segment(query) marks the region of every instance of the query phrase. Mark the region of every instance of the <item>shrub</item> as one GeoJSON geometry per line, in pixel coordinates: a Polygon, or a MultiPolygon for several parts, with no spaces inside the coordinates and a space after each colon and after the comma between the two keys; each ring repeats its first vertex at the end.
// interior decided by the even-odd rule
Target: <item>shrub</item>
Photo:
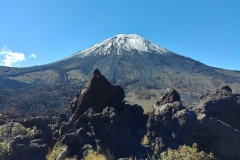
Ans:
{"type": "Polygon", "coordinates": [[[0,128],[0,139],[4,142],[0,142],[0,159],[8,154],[10,148],[9,145],[10,142],[15,136],[20,135],[28,135],[30,139],[33,139],[35,132],[36,134],[37,128],[35,127],[32,128],[34,129],[26,128],[18,123],[11,123],[13,124],[8,123],[10,124],[1,125],[0,128]]]}
{"type": "Polygon", "coordinates": [[[26,129],[27,133],[27,134],[31,140],[32,139],[33,139],[34,136],[37,132],[37,127],[35,126],[34,125],[32,129],[28,128],[26,129]]]}
{"type": "Polygon", "coordinates": [[[210,160],[215,159],[213,154],[211,152],[209,155],[202,151],[198,152],[197,145],[195,142],[192,146],[192,147],[184,145],[179,147],[178,150],[176,150],[168,149],[167,151],[163,152],[162,153],[157,155],[159,158],[160,159],[167,160],[171,160],[175,159],[180,160],[210,160]]]}
{"type": "Polygon", "coordinates": [[[6,141],[4,141],[0,143],[0,159],[1,159],[5,156],[6,156],[9,151],[9,143],[6,141]]]}
{"type": "Polygon", "coordinates": [[[3,125],[0,126],[0,132],[1,138],[5,140],[6,139],[11,139],[16,136],[19,135],[28,135],[30,139],[32,139],[37,130],[37,129],[34,125],[33,129],[27,128],[26,128],[20,124],[15,122],[16,123],[11,124],[7,124],[3,125]]]}

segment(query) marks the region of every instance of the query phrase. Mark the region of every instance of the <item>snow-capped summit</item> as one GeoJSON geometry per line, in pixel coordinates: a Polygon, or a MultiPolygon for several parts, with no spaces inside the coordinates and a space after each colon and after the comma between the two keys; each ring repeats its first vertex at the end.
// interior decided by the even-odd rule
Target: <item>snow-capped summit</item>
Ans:
{"type": "Polygon", "coordinates": [[[152,52],[162,54],[168,53],[169,51],[143,38],[142,37],[135,34],[119,34],[115,36],[105,40],[85,50],[78,52],[72,56],[71,57],[76,56],[83,57],[92,55],[93,56],[98,55],[117,54],[115,55],[128,54],[133,54],[136,50],[139,54],[143,54],[148,52],[152,52]]]}

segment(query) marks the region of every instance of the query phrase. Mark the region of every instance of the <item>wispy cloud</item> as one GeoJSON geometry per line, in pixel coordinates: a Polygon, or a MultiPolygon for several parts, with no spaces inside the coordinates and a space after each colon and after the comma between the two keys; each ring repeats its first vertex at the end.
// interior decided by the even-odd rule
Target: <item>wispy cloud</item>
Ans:
{"type": "Polygon", "coordinates": [[[14,66],[18,65],[15,63],[25,60],[25,55],[23,53],[13,52],[6,46],[5,46],[1,49],[0,54],[0,65],[9,66],[14,66]]]}
{"type": "Polygon", "coordinates": [[[37,58],[37,55],[36,54],[32,54],[28,57],[31,58],[37,58]]]}

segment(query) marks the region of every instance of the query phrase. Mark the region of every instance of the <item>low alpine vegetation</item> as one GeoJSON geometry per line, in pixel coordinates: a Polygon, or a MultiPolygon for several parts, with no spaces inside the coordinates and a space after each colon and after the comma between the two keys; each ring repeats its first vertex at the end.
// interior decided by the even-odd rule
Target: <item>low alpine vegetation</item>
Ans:
{"type": "Polygon", "coordinates": [[[12,139],[16,136],[21,135],[28,135],[30,139],[34,139],[33,138],[36,133],[37,129],[35,126],[31,129],[30,128],[26,128],[20,124],[15,122],[16,123],[10,123],[3,125],[0,126],[0,158],[8,154],[10,148],[9,144],[12,139]]]}
{"type": "Polygon", "coordinates": [[[2,142],[0,142],[0,158],[2,158],[2,157],[7,155],[9,151],[9,144],[6,140],[2,142]]]}
{"type": "Polygon", "coordinates": [[[198,151],[197,144],[195,143],[191,146],[193,147],[184,145],[183,146],[179,146],[178,150],[171,149],[169,148],[165,151],[161,153],[155,153],[155,154],[159,159],[164,160],[174,160],[172,159],[179,160],[213,160],[215,159],[213,154],[212,153],[208,154],[202,151],[198,151]]]}
{"type": "Polygon", "coordinates": [[[0,126],[0,139],[4,140],[13,138],[14,137],[18,135],[28,135],[31,140],[36,132],[37,128],[34,126],[31,130],[30,128],[26,128],[20,124],[16,122],[14,123],[10,123],[0,126]]]}

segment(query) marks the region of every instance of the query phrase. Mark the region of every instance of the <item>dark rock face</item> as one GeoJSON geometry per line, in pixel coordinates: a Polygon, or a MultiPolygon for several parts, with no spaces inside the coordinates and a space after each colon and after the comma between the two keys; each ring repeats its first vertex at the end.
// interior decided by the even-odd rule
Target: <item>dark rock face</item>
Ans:
{"type": "Polygon", "coordinates": [[[204,94],[200,97],[200,101],[196,107],[195,106],[195,110],[197,113],[201,113],[205,114],[210,117],[215,118],[224,122],[239,130],[240,130],[240,118],[239,120],[240,112],[240,95],[236,94],[233,94],[231,89],[229,86],[225,86],[220,89],[213,92],[204,94]]]}
{"type": "Polygon", "coordinates": [[[87,143],[91,142],[91,138],[95,139],[96,144],[94,143],[90,143],[91,145],[96,146],[97,151],[100,152],[104,152],[108,149],[117,157],[128,157],[130,153],[131,154],[137,154],[135,153],[142,149],[141,148],[140,143],[139,143],[137,138],[134,138],[133,133],[131,132],[135,132],[139,127],[137,122],[133,115],[129,115],[132,117],[131,121],[127,121],[122,120],[118,113],[118,111],[112,107],[107,107],[101,112],[97,112],[97,110],[90,109],[86,112],[80,117],[80,121],[86,121],[89,123],[84,123],[84,125],[80,126],[79,124],[78,127],[82,127],[79,129],[86,129],[87,133],[91,133],[91,137],[90,136],[85,140],[89,139],[87,143]],[[127,129],[132,129],[131,124],[136,126],[137,129],[129,130],[127,129]]]}
{"type": "Polygon", "coordinates": [[[71,109],[72,107],[73,114],[71,118],[74,121],[78,119],[80,115],[81,115],[90,108],[92,107],[96,107],[97,109],[102,110],[107,106],[111,106],[114,102],[121,102],[124,98],[124,92],[121,86],[114,86],[109,83],[106,78],[102,75],[98,69],[95,69],[93,73],[91,80],[89,82],[82,91],[77,93],[75,98],[74,99],[71,104],[71,109]]]}
{"type": "Polygon", "coordinates": [[[147,125],[148,133],[149,140],[153,150],[157,149],[158,150],[166,150],[168,147],[173,148],[177,148],[181,142],[185,141],[181,139],[181,134],[183,133],[177,134],[178,129],[173,118],[173,117],[177,111],[185,109],[180,100],[180,98],[177,92],[173,89],[167,89],[164,94],[160,97],[158,102],[154,105],[152,110],[149,114],[149,117],[147,125]],[[174,97],[179,97],[177,98],[172,98],[174,97]]]}
{"type": "MultiPolygon", "coordinates": [[[[111,85],[106,78],[102,75],[98,69],[94,70],[94,71],[91,79],[86,86],[76,94],[70,105],[73,114],[71,118],[70,122],[63,122],[59,130],[60,137],[58,138],[57,143],[65,144],[69,147],[64,153],[64,155],[75,155],[77,154],[79,159],[88,152],[87,146],[101,153],[105,153],[109,151],[117,158],[128,157],[134,155],[141,157],[147,157],[147,153],[143,151],[140,141],[146,131],[145,129],[147,118],[143,114],[143,108],[137,105],[127,105],[122,101],[124,98],[124,90],[119,86],[111,85]]],[[[63,157],[61,154],[59,157],[63,157]]]]}
{"type": "Polygon", "coordinates": [[[149,115],[147,126],[147,133],[152,149],[161,151],[169,148],[178,148],[178,146],[188,143],[197,143],[200,148],[208,152],[210,151],[219,156],[224,158],[236,159],[240,159],[239,146],[240,141],[239,122],[240,111],[239,113],[240,105],[240,96],[232,94],[230,87],[226,86],[214,92],[202,95],[199,103],[193,110],[187,109],[181,104],[180,98],[166,98],[169,97],[177,97],[178,94],[172,90],[167,89],[154,107],[153,108],[149,115]]]}

